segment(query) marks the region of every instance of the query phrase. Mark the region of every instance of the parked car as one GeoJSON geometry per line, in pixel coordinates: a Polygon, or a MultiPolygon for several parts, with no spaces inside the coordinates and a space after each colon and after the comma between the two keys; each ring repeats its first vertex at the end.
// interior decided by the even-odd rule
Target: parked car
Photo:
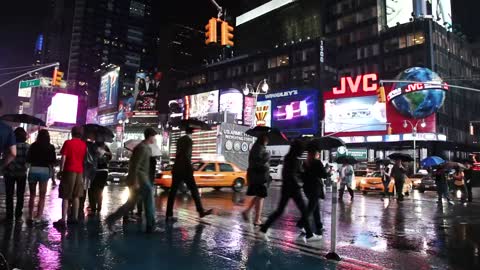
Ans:
{"type": "MultiPolygon", "coordinates": [[[[384,187],[382,181],[381,172],[377,171],[362,177],[356,177],[357,182],[357,186],[358,190],[362,191],[363,195],[373,191],[378,192],[384,192],[384,187]]],[[[407,177],[404,184],[403,191],[404,195],[409,196],[413,189],[413,181],[407,177]]],[[[394,179],[392,178],[389,185],[389,192],[393,193],[394,189],[394,179]]]]}
{"type": "Polygon", "coordinates": [[[413,175],[409,177],[412,180],[413,188],[418,189],[420,185],[422,180],[426,175],[424,174],[419,173],[414,175],[413,175]]]}
{"type": "Polygon", "coordinates": [[[436,189],[436,184],[434,178],[431,177],[433,176],[427,175],[422,178],[420,183],[418,187],[418,191],[421,193],[423,193],[427,190],[435,191],[436,189]]]}
{"type": "MultiPolygon", "coordinates": [[[[228,162],[206,161],[193,163],[195,182],[199,188],[210,187],[218,190],[224,187],[231,187],[236,192],[240,192],[247,183],[246,173],[233,164],[228,162]]],[[[155,184],[166,190],[171,189],[172,181],[171,170],[164,170],[155,180],[155,184]]],[[[185,186],[181,187],[181,191],[186,191],[185,186]]]]}
{"type": "Polygon", "coordinates": [[[107,180],[110,182],[117,183],[124,183],[126,179],[126,177],[128,173],[128,169],[129,161],[127,160],[114,160],[109,162],[108,167],[108,176],[107,180]]]}

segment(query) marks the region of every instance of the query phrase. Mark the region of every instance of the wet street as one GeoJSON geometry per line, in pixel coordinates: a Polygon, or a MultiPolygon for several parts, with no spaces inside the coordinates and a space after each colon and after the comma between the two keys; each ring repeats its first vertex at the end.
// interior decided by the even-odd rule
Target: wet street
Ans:
{"type": "MultiPolygon", "coordinates": [[[[84,224],[59,231],[51,225],[30,227],[23,223],[0,226],[0,251],[6,258],[11,268],[26,269],[480,269],[479,255],[480,237],[480,205],[478,201],[465,206],[458,203],[452,207],[445,203],[438,206],[434,191],[421,194],[416,191],[403,202],[380,200],[379,194],[363,195],[357,192],[353,203],[345,195],[345,202],[338,204],[338,239],[337,252],[344,259],[340,262],[327,261],[324,257],[330,247],[331,192],[327,192],[327,197],[321,208],[326,231],[321,241],[306,244],[298,238],[299,232],[294,226],[300,215],[292,202],[281,219],[270,229],[267,241],[252,225],[243,222],[240,214],[245,202],[244,193],[234,193],[226,188],[220,191],[205,189],[201,191],[205,208],[215,208],[215,215],[199,220],[192,201],[188,195],[178,197],[175,212],[179,220],[171,226],[164,223],[167,194],[159,189],[156,198],[158,232],[149,236],[141,232],[141,224],[123,224],[120,220],[114,228],[116,233],[109,232],[103,222],[105,216],[127,199],[128,191],[125,187],[112,185],[105,188],[104,205],[100,217],[86,217],[84,224]]],[[[56,188],[50,188],[46,206],[48,217],[52,222],[60,218],[61,205],[56,188]]],[[[265,204],[264,218],[274,210],[278,202],[280,189],[277,182],[270,190],[270,194],[265,204]]],[[[3,219],[5,209],[4,194],[2,185],[0,212],[3,219]]],[[[479,199],[480,190],[476,189],[474,195],[479,199]]]]}

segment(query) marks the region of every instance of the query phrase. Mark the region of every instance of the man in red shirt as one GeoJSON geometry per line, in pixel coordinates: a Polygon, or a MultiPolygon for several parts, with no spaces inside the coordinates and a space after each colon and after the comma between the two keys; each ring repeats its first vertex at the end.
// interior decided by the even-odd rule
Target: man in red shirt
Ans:
{"type": "Polygon", "coordinates": [[[71,131],[72,139],[65,142],[60,152],[62,156],[60,167],[60,173],[59,173],[61,181],[60,183],[59,196],[62,200],[62,218],[56,222],[54,222],[54,226],[64,228],[68,213],[69,203],[72,202],[72,220],[68,220],[69,224],[74,224],[78,222],[78,218],[79,198],[83,195],[84,189],[83,177],[84,161],[86,153],[86,143],[81,139],[83,131],[82,127],[78,126],[74,126],[71,131]]]}

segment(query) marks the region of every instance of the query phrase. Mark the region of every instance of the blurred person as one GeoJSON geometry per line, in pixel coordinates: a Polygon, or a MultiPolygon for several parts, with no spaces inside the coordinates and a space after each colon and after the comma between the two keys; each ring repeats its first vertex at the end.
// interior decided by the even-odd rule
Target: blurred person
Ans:
{"type": "Polygon", "coordinates": [[[78,224],[79,198],[84,194],[84,181],[83,177],[84,169],[84,161],[87,150],[87,144],[81,139],[83,134],[83,128],[80,126],[74,126],[71,131],[72,139],[65,141],[60,152],[62,156],[59,175],[60,181],[59,197],[62,199],[62,216],[60,220],[56,221],[53,225],[58,228],[65,228],[67,220],[69,207],[69,203],[72,202],[71,215],[68,219],[69,224],[78,224]]]}
{"type": "Polygon", "coordinates": [[[340,170],[340,184],[338,198],[339,201],[343,201],[343,194],[346,187],[350,195],[352,202],[354,198],[354,193],[352,188],[352,184],[354,175],[354,170],[352,165],[346,162],[344,162],[340,170]]]}
{"type": "MultiPolygon", "coordinates": [[[[0,154],[1,158],[0,167],[0,171],[15,159],[16,153],[17,153],[16,148],[15,136],[11,127],[2,121],[0,119],[0,154]]],[[[0,97],[0,114],[3,109],[3,102],[0,97]]]]}
{"type": "Polygon", "coordinates": [[[472,190],[473,171],[473,165],[471,161],[468,161],[464,163],[464,164],[466,168],[464,171],[464,178],[466,187],[468,202],[472,202],[473,201],[472,190]]]}
{"type": "Polygon", "coordinates": [[[445,198],[448,202],[448,203],[452,205],[454,204],[452,200],[450,199],[447,181],[447,172],[444,167],[440,167],[434,172],[434,176],[436,187],[438,198],[438,203],[442,203],[442,198],[445,198]]]}
{"type": "Polygon", "coordinates": [[[191,138],[193,132],[193,128],[186,128],[186,135],[185,135],[178,139],[176,149],[175,162],[172,171],[172,185],[168,197],[166,213],[166,222],[173,222],[176,220],[173,216],[173,209],[178,188],[184,183],[186,184],[196,205],[196,209],[201,219],[202,218],[213,213],[213,209],[205,210],[203,207],[194,177],[194,170],[192,166],[192,152],[193,142],[191,138]]]}
{"type": "Polygon", "coordinates": [[[155,137],[158,133],[152,128],[146,128],[144,132],[144,140],[135,147],[129,162],[129,170],[126,181],[128,186],[132,187],[130,195],[126,203],[119,208],[113,213],[106,218],[107,227],[111,230],[114,223],[119,219],[128,215],[129,212],[134,209],[138,202],[143,199],[145,204],[145,215],[147,224],[145,232],[150,233],[154,232],[155,216],[155,212],[153,198],[153,186],[150,180],[150,159],[152,155],[152,151],[149,145],[154,144],[155,142],[155,137]]]}
{"type": "MultiPolygon", "coordinates": [[[[157,156],[151,156],[149,160],[150,164],[149,178],[152,185],[154,188],[154,183],[155,179],[157,162],[157,156]]],[[[137,217],[142,217],[143,209],[145,206],[144,200],[142,198],[137,204],[137,217]]]]}
{"type": "Polygon", "coordinates": [[[391,173],[393,166],[392,164],[387,164],[389,165],[381,165],[380,169],[382,180],[384,191],[382,195],[382,199],[387,198],[387,197],[390,198],[389,185],[391,181],[391,173]]]}
{"type": "Polygon", "coordinates": [[[302,184],[301,186],[302,164],[300,158],[303,152],[303,147],[301,141],[293,141],[287,154],[284,158],[284,166],[282,172],[282,184],[281,197],[277,209],[270,215],[265,223],[259,226],[262,233],[266,233],[270,227],[283,213],[288,204],[289,200],[292,199],[301,213],[301,221],[306,234],[305,239],[309,241],[318,240],[321,238],[314,234],[311,229],[308,219],[308,211],[305,205],[301,192],[302,184]]]}
{"type": "Polygon", "coordinates": [[[86,152],[84,160],[83,185],[83,191],[82,195],[79,199],[78,219],[82,220],[85,216],[84,210],[85,206],[85,201],[87,196],[87,192],[91,185],[91,183],[94,179],[96,174],[99,153],[98,151],[98,147],[94,140],[95,140],[95,134],[89,132],[86,136],[85,144],[86,142],[86,152]]]}
{"type": "Polygon", "coordinates": [[[242,212],[242,216],[247,223],[250,219],[250,212],[255,206],[255,219],[253,223],[256,227],[262,224],[261,218],[262,214],[264,199],[268,194],[268,186],[270,178],[270,155],[266,149],[266,145],[268,145],[269,140],[266,134],[258,138],[253,145],[249,153],[247,174],[248,186],[246,195],[253,197],[246,209],[242,212]]]}
{"type": "Polygon", "coordinates": [[[29,200],[29,209],[27,221],[30,223],[35,222],[47,222],[43,217],[44,206],[45,204],[45,199],[48,182],[52,174],[51,170],[56,161],[55,147],[50,142],[50,136],[48,130],[44,129],[41,129],[38,134],[36,140],[30,147],[27,156],[27,161],[30,165],[28,177],[30,195],[29,200]],[[37,190],[37,183],[39,187],[39,198],[37,208],[37,213],[34,217],[34,207],[37,190]]]}
{"type": "Polygon", "coordinates": [[[24,197],[26,183],[27,165],[27,154],[29,146],[26,142],[27,138],[27,132],[22,128],[20,127],[15,129],[14,133],[15,137],[17,154],[14,160],[7,165],[2,173],[4,173],[6,197],[6,217],[7,221],[12,221],[14,217],[17,222],[21,222],[23,213],[24,197]],[[16,203],[15,212],[14,214],[13,199],[15,187],[16,185],[16,203]]]}
{"type": "Polygon", "coordinates": [[[467,192],[468,194],[467,188],[465,182],[465,177],[463,169],[464,168],[458,167],[455,168],[455,171],[453,175],[453,183],[455,192],[461,191],[461,202],[464,203],[466,202],[467,198],[467,192]]]}
{"type": "MultiPolygon", "coordinates": [[[[323,235],[323,224],[321,220],[320,203],[320,199],[325,199],[325,190],[323,179],[327,178],[328,176],[327,172],[323,164],[319,159],[321,154],[315,148],[307,149],[307,157],[303,165],[303,173],[302,177],[304,185],[303,186],[303,190],[305,195],[308,199],[308,215],[309,217],[313,215],[313,217],[315,228],[315,234],[319,235],[323,235]]],[[[301,228],[305,227],[301,219],[297,224],[297,227],[301,228]]]]}
{"type": "Polygon", "coordinates": [[[402,201],[404,200],[403,189],[406,177],[406,174],[407,170],[403,164],[401,160],[395,160],[394,166],[392,167],[391,172],[391,176],[394,178],[395,188],[397,195],[397,199],[398,201],[402,201]]]}
{"type": "Polygon", "coordinates": [[[97,144],[99,155],[97,162],[97,167],[96,171],[95,176],[92,181],[88,190],[89,205],[90,211],[89,215],[93,215],[98,214],[101,212],[103,197],[103,191],[107,181],[108,177],[108,163],[112,158],[112,154],[109,149],[107,145],[103,142],[99,142],[95,144],[97,144]]]}

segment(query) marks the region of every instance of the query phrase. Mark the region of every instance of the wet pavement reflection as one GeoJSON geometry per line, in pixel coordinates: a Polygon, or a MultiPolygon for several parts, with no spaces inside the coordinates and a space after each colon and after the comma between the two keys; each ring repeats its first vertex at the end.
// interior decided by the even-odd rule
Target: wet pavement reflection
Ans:
{"type": "MultiPolygon", "coordinates": [[[[104,190],[104,206],[99,216],[86,217],[84,223],[60,232],[50,224],[42,226],[28,226],[24,223],[0,224],[0,251],[6,258],[11,268],[28,269],[250,269],[457,269],[479,269],[480,219],[480,203],[475,202],[468,205],[437,204],[435,192],[415,193],[403,202],[392,200],[381,201],[379,195],[357,195],[353,202],[346,200],[338,205],[338,240],[337,251],[344,259],[339,263],[323,259],[330,246],[330,238],[331,193],[327,193],[327,199],[322,202],[322,213],[325,230],[322,241],[305,243],[298,238],[299,232],[295,225],[300,216],[293,204],[287,208],[282,218],[272,227],[267,240],[252,225],[244,222],[240,214],[244,207],[245,195],[225,189],[218,191],[203,189],[201,194],[204,205],[215,209],[215,215],[199,220],[193,202],[188,194],[177,198],[176,211],[179,221],[170,226],[164,223],[164,215],[168,193],[158,190],[155,198],[158,233],[146,235],[142,224],[118,222],[114,227],[115,233],[109,232],[102,220],[128,198],[128,188],[111,184],[104,190]]],[[[57,189],[50,187],[46,205],[47,218],[53,222],[60,217],[61,203],[57,195],[57,189]]],[[[264,218],[277,207],[280,190],[278,184],[270,189],[270,194],[265,203],[264,218]]],[[[5,213],[5,197],[0,189],[0,213],[5,213]]],[[[480,190],[475,190],[475,194],[480,195],[480,190]]]]}

